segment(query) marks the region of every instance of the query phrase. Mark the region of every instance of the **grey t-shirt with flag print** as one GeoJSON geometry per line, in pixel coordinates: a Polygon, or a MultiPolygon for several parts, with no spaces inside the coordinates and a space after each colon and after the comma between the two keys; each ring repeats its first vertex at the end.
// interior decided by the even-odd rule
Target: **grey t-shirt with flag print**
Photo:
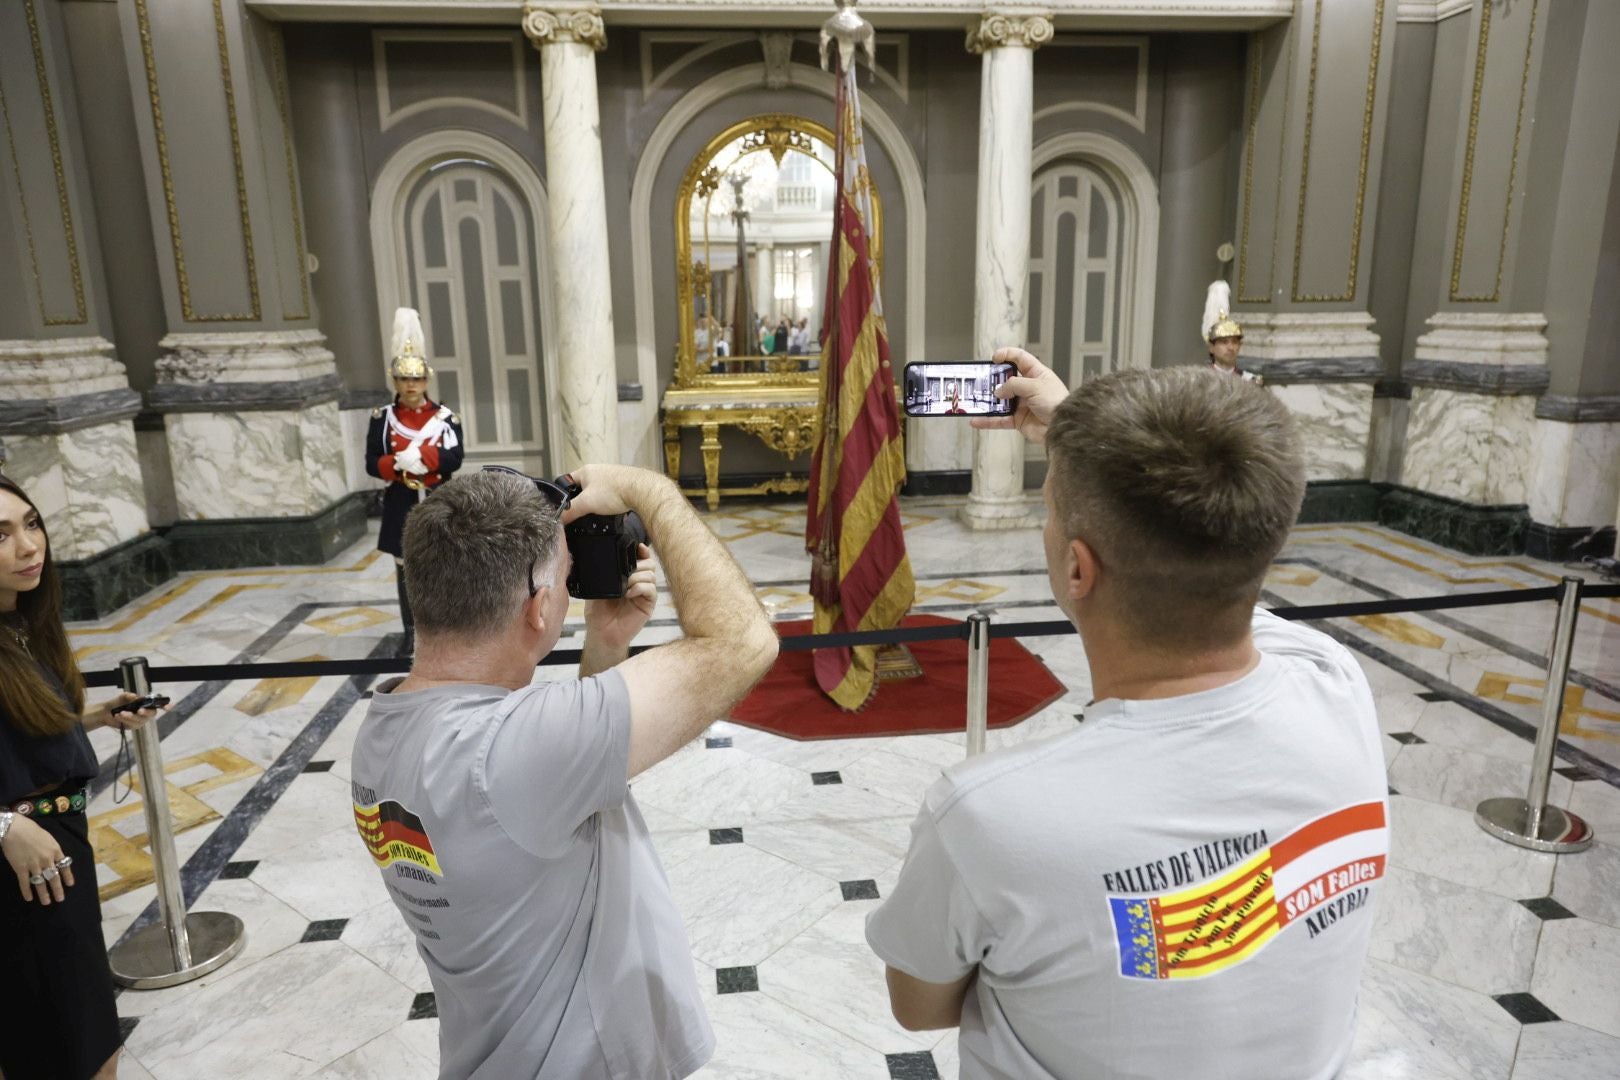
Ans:
{"type": "Polygon", "coordinates": [[[392,694],[400,679],[380,685],[357,738],[352,760],[354,810],[362,839],[416,942],[434,988],[440,1024],[442,1080],[675,1080],[699,1069],[713,1053],[714,1039],[699,993],[687,935],[643,819],[627,786],[630,721],[628,689],[617,671],[590,678],[542,683],[513,693],[501,687],[463,684],[392,694]]]}
{"type": "Polygon", "coordinates": [[[962,1080],[1064,1080],[1099,1077],[1115,1080],[1324,1080],[1342,1069],[1354,1034],[1358,990],[1388,850],[1385,768],[1373,701],[1364,675],[1347,649],[1320,633],[1257,610],[1252,624],[1259,665],[1240,680],[1213,690],[1161,700],[1096,702],[1073,732],[979,757],[950,769],[925,797],[897,886],[867,922],[867,941],[886,963],[928,983],[950,984],[977,970],[962,1009],[959,1040],[962,1080]]]}

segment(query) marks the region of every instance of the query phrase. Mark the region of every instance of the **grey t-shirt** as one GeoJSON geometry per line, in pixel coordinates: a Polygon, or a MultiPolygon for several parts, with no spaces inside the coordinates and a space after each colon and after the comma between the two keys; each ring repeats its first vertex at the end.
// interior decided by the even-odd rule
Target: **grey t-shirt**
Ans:
{"type": "Polygon", "coordinates": [[[701,1000],[689,943],[650,836],[626,783],[631,716],[624,678],[611,671],[593,678],[546,683],[517,691],[466,684],[395,694],[396,679],[379,686],[359,733],[351,761],[357,826],[394,900],[412,931],[434,987],[440,1023],[441,1079],[677,1080],[704,1065],[715,1043],[701,1000]]]}
{"type": "Polygon", "coordinates": [[[1371,692],[1348,650],[1318,632],[1257,611],[1252,627],[1260,664],[1241,680],[1214,690],[1157,701],[1098,701],[1075,731],[984,756],[951,768],[926,796],[896,888],[867,921],[868,943],[886,963],[928,983],[951,983],[978,969],[962,1010],[959,1040],[962,1079],[1156,1078],[1323,1080],[1341,1068],[1353,1037],[1357,993],[1388,848],[1385,770],[1371,692]]]}

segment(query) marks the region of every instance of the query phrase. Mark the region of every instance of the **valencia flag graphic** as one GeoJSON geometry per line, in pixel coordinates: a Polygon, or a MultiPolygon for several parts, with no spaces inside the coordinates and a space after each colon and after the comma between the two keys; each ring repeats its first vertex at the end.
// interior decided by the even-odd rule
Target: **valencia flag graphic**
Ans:
{"type": "Polygon", "coordinates": [[[385,800],[373,805],[354,804],[356,823],[361,837],[379,867],[383,869],[397,861],[404,860],[439,877],[444,876],[430,839],[419,817],[396,800],[385,800]]]}

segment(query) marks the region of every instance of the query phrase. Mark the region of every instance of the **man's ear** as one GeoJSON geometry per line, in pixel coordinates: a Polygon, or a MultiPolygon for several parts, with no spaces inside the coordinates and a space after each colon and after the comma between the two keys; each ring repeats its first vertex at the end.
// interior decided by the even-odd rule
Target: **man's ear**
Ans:
{"type": "Polygon", "coordinates": [[[548,598],[549,592],[554,586],[548,584],[539,586],[536,595],[527,600],[522,610],[522,616],[524,623],[538,635],[544,635],[546,628],[545,607],[548,598]]]}
{"type": "Polygon", "coordinates": [[[1070,541],[1066,571],[1067,596],[1072,600],[1083,600],[1094,592],[1097,586],[1100,563],[1095,553],[1084,540],[1076,538],[1070,541]]]}

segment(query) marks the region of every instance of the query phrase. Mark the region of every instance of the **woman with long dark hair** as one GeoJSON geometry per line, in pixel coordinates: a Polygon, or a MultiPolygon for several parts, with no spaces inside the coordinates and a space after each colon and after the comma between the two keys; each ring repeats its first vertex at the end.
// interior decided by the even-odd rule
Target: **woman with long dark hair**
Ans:
{"type": "Polygon", "coordinates": [[[156,715],[155,709],[114,715],[112,708],[138,698],[124,693],[86,710],[84,681],[72,654],[62,618],[62,589],[41,514],[19,485],[0,475],[0,850],[15,876],[15,886],[0,873],[0,1011],[6,1034],[0,1037],[0,1073],[13,1080],[115,1078],[121,1041],[102,929],[93,852],[88,839],[86,786],[99,772],[86,732],[105,725],[135,730],[156,715]]]}

